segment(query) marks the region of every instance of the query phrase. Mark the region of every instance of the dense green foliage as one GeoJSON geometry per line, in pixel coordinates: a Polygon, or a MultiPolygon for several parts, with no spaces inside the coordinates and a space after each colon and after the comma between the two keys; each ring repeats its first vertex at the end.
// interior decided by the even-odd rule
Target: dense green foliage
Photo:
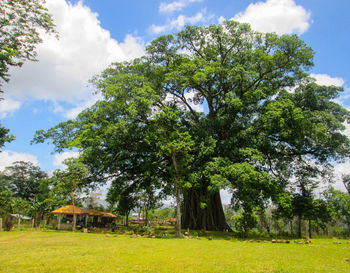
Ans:
{"type": "Polygon", "coordinates": [[[94,181],[102,183],[110,179],[118,183],[138,184],[133,189],[147,188],[150,183],[165,194],[173,194],[179,203],[182,195],[182,226],[186,228],[220,230],[228,228],[225,221],[219,193],[220,189],[229,189],[232,194],[232,203],[236,209],[243,209],[242,221],[245,231],[255,224],[251,214],[258,207],[264,208],[271,200],[289,215],[296,214],[297,195],[305,196],[309,185],[317,184],[331,170],[330,161],[339,161],[349,156],[350,140],[341,132],[345,129],[344,123],[349,117],[349,112],[334,101],[342,87],[320,86],[306,72],[313,64],[313,51],[295,35],[264,34],[252,31],[248,25],[228,20],[222,24],[206,27],[188,26],[182,31],[174,35],[162,36],[151,42],[144,57],[127,63],[114,63],[93,80],[97,89],[102,95],[102,99],[78,115],[76,119],[61,123],[46,131],[37,131],[34,142],[52,141],[58,151],[75,147],[81,152],[83,162],[89,167],[94,181]],[[291,209],[293,196],[295,207],[291,209]]]}
{"type": "Polygon", "coordinates": [[[29,162],[19,161],[5,168],[5,169],[0,175],[0,215],[6,215],[10,213],[13,213],[25,215],[31,215],[40,221],[44,214],[48,212],[50,208],[48,200],[50,188],[46,182],[47,180],[47,174],[40,169],[40,168],[29,162]]]}

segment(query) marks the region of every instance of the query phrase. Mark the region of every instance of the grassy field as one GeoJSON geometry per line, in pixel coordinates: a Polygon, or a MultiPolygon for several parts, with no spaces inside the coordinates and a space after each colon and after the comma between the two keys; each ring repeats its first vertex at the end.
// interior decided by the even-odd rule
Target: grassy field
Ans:
{"type": "Polygon", "coordinates": [[[239,241],[235,239],[226,240],[222,239],[167,239],[145,238],[132,238],[128,235],[113,235],[61,232],[27,231],[29,232],[0,232],[0,272],[308,272],[350,272],[350,263],[344,260],[350,257],[350,244],[344,240],[337,240],[342,244],[334,244],[334,239],[316,239],[310,244],[280,243],[239,241]]]}

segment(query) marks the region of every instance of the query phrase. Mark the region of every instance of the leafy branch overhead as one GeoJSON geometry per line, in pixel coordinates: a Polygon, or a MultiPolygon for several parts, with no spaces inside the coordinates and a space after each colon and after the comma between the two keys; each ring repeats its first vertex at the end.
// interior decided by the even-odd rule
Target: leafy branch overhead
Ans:
{"type": "Polygon", "coordinates": [[[56,33],[54,24],[51,16],[47,11],[44,0],[29,0],[25,1],[21,0],[2,0],[0,4],[0,88],[4,82],[8,82],[10,77],[8,72],[10,66],[22,66],[25,60],[35,61],[37,56],[35,49],[37,44],[41,42],[40,31],[43,30],[49,33],[56,33]]]}

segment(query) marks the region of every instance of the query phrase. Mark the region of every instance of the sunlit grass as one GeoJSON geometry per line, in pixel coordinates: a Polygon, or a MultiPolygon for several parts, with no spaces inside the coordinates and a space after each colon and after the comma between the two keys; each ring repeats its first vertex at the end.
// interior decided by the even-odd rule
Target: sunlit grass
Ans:
{"type": "Polygon", "coordinates": [[[181,239],[131,238],[125,235],[107,236],[103,234],[91,234],[64,232],[35,232],[0,232],[0,272],[309,272],[350,272],[350,264],[344,258],[350,258],[350,245],[344,240],[336,240],[343,242],[339,244],[334,244],[332,239],[315,239],[312,244],[280,244],[268,242],[246,242],[235,240],[181,239]]]}

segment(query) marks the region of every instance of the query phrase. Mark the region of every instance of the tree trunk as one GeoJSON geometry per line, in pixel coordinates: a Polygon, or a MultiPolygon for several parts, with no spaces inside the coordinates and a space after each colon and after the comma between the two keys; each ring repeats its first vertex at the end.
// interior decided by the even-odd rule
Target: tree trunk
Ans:
{"type": "Polygon", "coordinates": [[[311,219],[309,219],[308,222],[308,227],[309,237],[311,240],[312,236],[311,223],[311,219]]]}
{"type": "Polygon", "coordinates": [[[129,212],[127,212],[125,216],[126,216],[126,219],[125,226],[128,227],[129,223],[128,219],[129,221],[128,217],[129,219],[129,212]]]}
{"type": "Polygon", "coordinates": [[[207,186],[205,185],[199,188],[191,188],[184,193],[183,211],[182,220],[182,228],[187,228],[197,230],[205,230],[220,231],[228,229],[230,231],[232,231],[226,222],[226,221],[221,201],[220,192],[210,193],[207,192],[207,186]],[[206,202],[206,206],[204,208],[200,206],[202,202],[206,202]]]}
{"type": "Polygon", "coordinates": [[[74,189],[71,194],[72,196],[73,213],[73,222],[72,231],[75,232],[76,223],[75,206],[74,189]]]}
{"type": "Polygon", "coordinates": [[[302,234],[301,230],[302,220],[302,216],[300,213],[298,216],[298,237],[300,238],[302,237],[301,233],[302,234]]]}
{"type": "Polygon", "coordinates": [[[176,219],[176,228],[175,237],[180,238],[182,237],[181,232],[181,206],[180,191],[178,186],[176,182],[176,186],[176,219]]]}
{"type": "Polygon", "coordinates": [[[290,228],[291,236],[293,236],[293,217],[290,221],[290,228]]]}

